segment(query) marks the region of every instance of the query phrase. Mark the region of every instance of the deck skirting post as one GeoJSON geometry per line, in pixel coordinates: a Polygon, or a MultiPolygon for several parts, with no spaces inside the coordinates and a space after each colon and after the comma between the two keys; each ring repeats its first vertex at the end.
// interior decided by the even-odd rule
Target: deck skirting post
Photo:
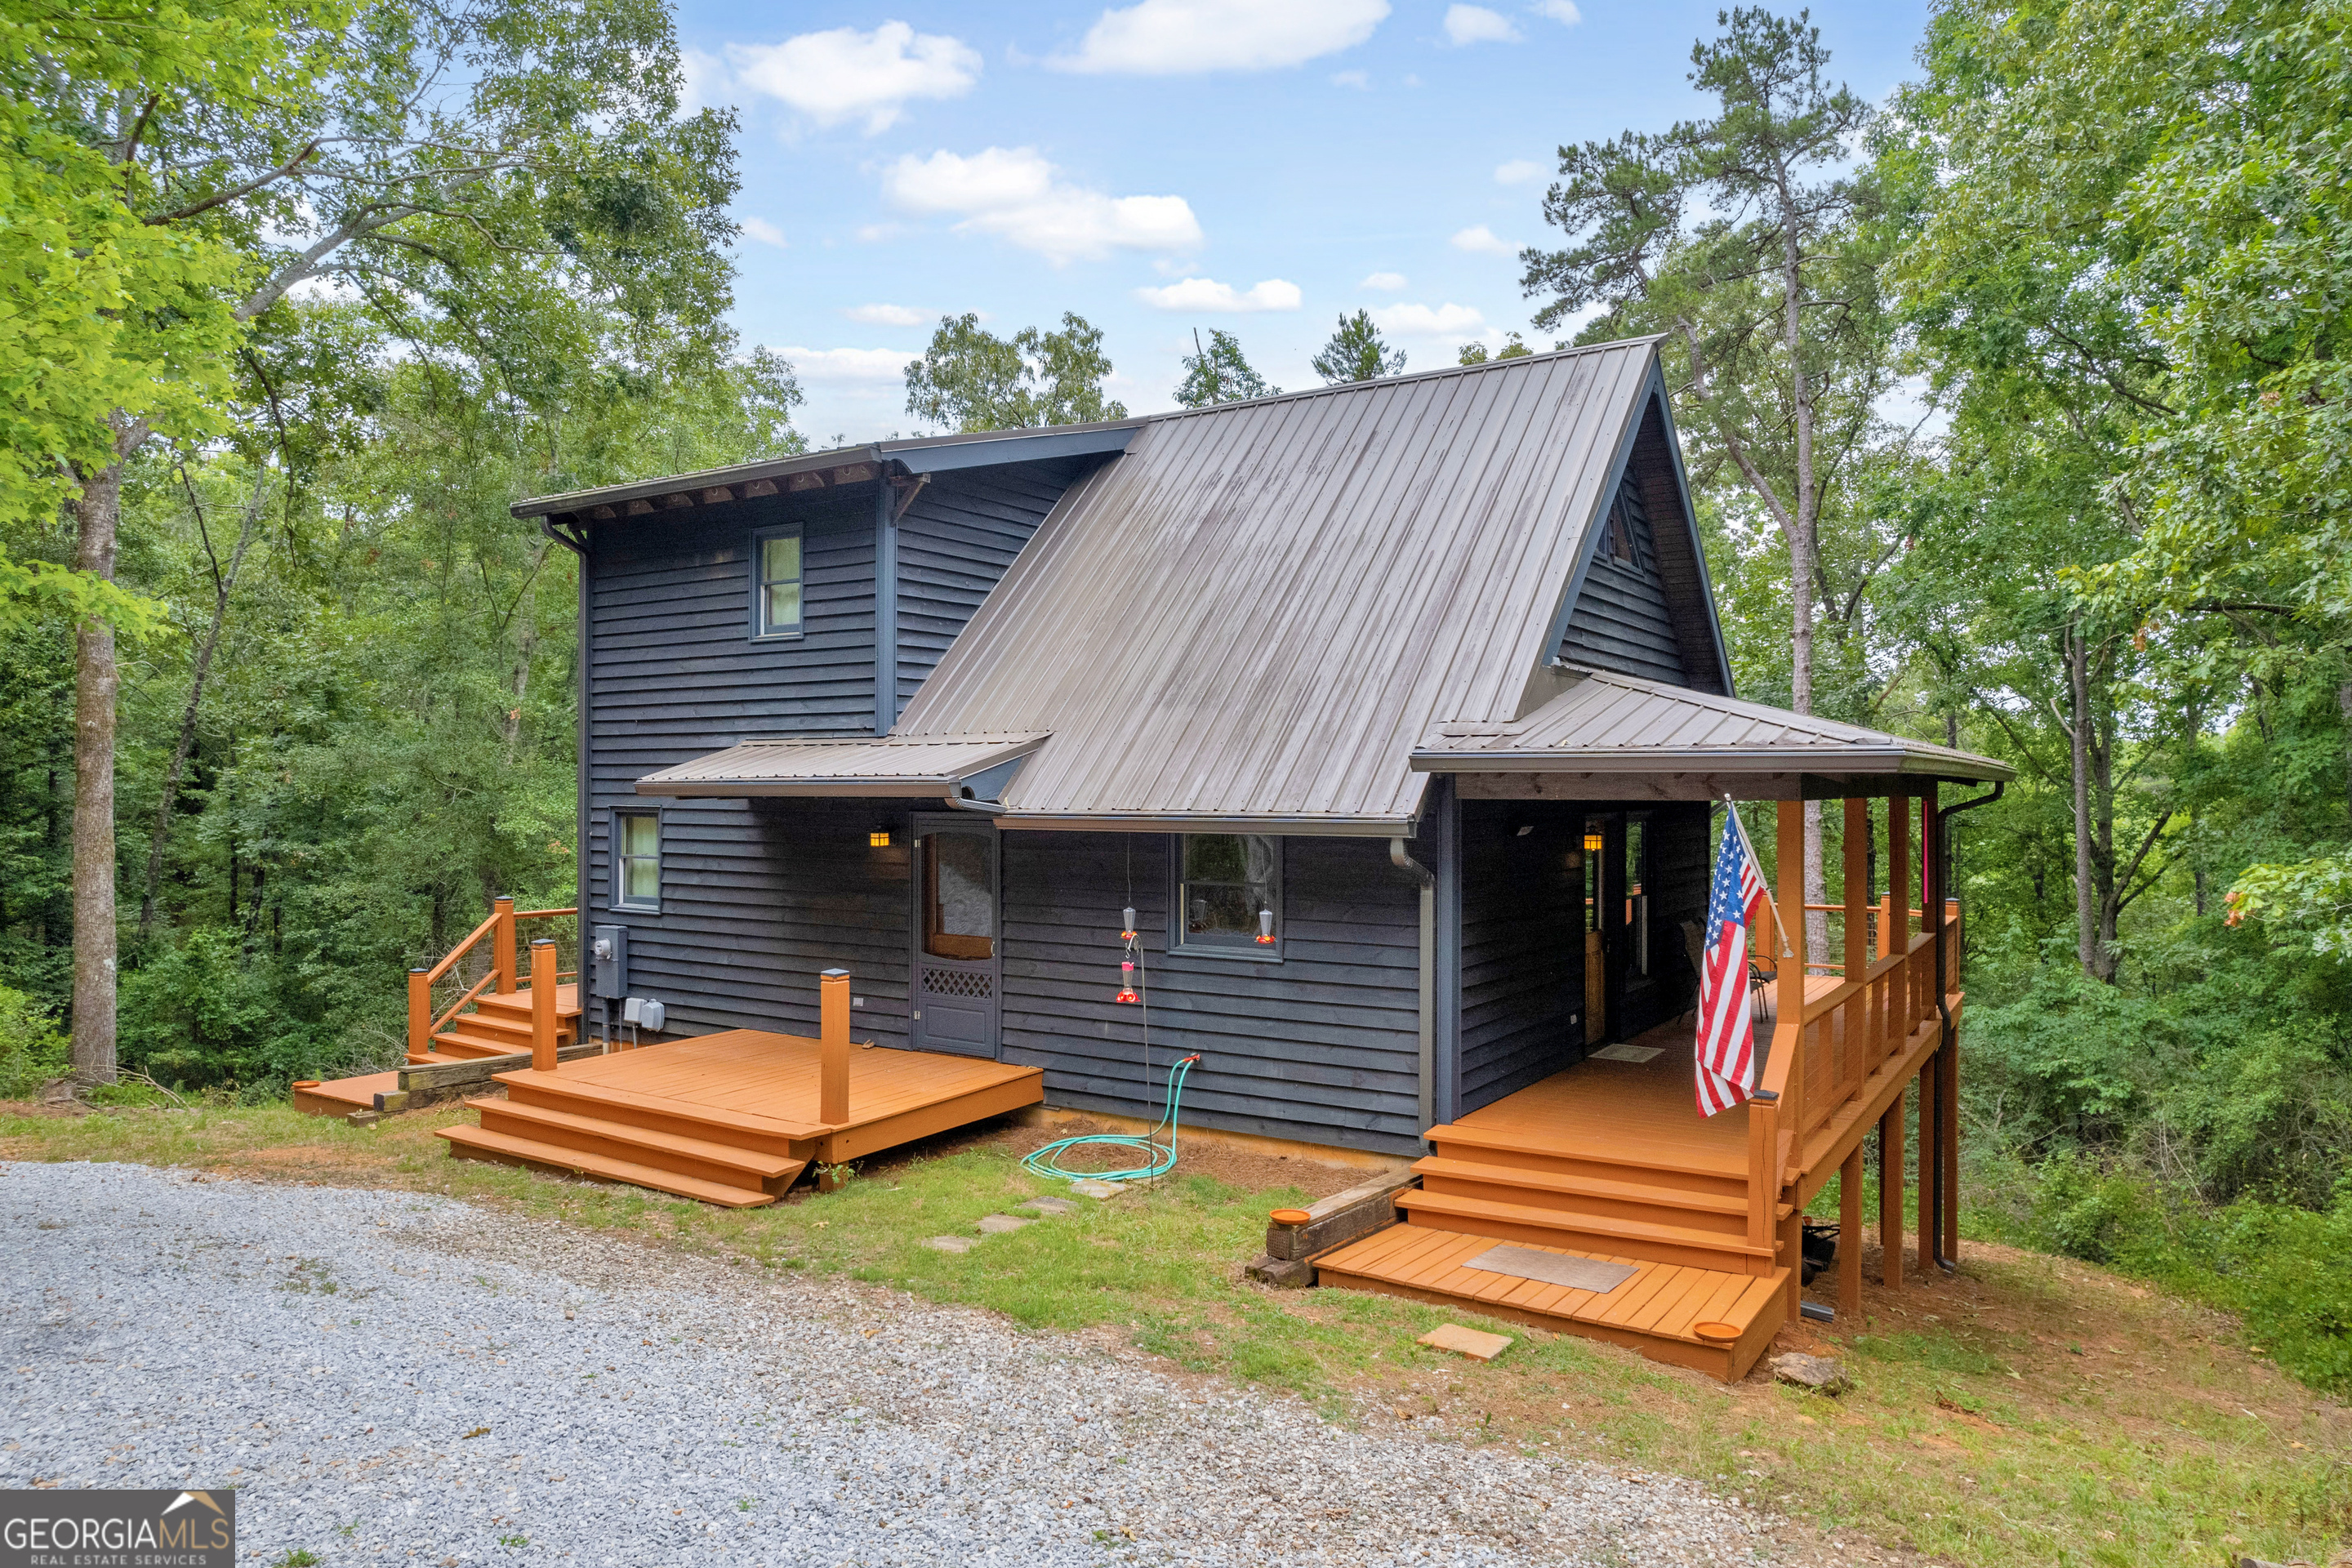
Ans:
{"type": "Polygon", "coordinates": [[[518,989],[515,911],[513,898],[501,896],[493,900],[493,963],[496,974],[495,993],[501,995],[512,994],[518,989]]]}
{"type": "Polygon", "coordinates": [[[849,1050],[850,975],[846,970],[836,968],[822,972],[820,979],[820,1121],[837,1128],[850,1121],[848,1087],[849,1050]]]}
{"type": "Polygon", "coordinates": [[[1917,1113],[1916,1271],[1921,1279],[1931,1279],[1935,1267],[1936,1173],[1939,1152],[1937,1104],[1940,1092],[1937,1057],[1928,1056],[1918,1077],[1917,1113]]]}
{"type": "Polygon", "coordinates": [[[553,1072],[558,1065],[557,1029],[558,990],[556,945],[552,939],[540,937],[530,942],[530,984],[532,1069],[542,1072],[553,1072]]]}
{"type": "Polygon", "coordinates": [[[1859,1137],[1841,1169],[1840,1223],[1837,1255],[1839,1314],[1851,1321],[1858,1321],[1861,1310],[1863,1207],[1864,1159],[1859,1137]]]}
{"type": "Polygon", "coordinates": [[[429,969],[415,966],[408,972],[407,1004],[407,1037],[408,1052],[412,1058],[424,1055],[431,1049],[431,1010],[429,969]]]}

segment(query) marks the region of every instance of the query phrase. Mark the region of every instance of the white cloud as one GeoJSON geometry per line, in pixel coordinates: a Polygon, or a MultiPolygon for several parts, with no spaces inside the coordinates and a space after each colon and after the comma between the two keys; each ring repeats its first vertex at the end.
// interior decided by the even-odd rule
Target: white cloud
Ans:
{"type": "Polygon", "coordinates": [[[744,216],[738,221],[746,237],[761,243],[785,248],[789,243],[782,230],[769,221],[757,216],[744,216]]]}
{"type": "Polygon", "coordinates": [[[1481,224],[1462,229],[1451,237],[1449,243],[1454,248],[1475,254],[1503,256],[1512,256],[1517,252],[1515,246],[1495,235],[1487,226],[1481,224]]]}
{"type": "Polygon", "coordinates": [[[1520,34],[1509,20],[1499,13],[1484,6],[1454,3],[1448,7],[1444,19],[1444,26],[1448,41],[1458,47],[1485,42],[1511,42],[1519,40],[1520,34]]]}
{"type": "Polygon", "coordinates": [[[1498,183],[1507,184],[1518,184],[1539,177],[1545,171],[1545,165],[1538,161],[1517,158],[1498,164],[1494,172],[1494,179],[1498,183]]]}
{"type": "Polygon", "coordinates": [[[908,351],[888,349],[815,349],[802,347],[783,347],[776,351],[793,365],[796,376],[803,382],[817,384],[845,386],[870,386],[901,382],[906,365],[913,356],[908,351]]]}
{"type": "Polygon", "coordinates": [[[1190,278],[1164,287],[1138,289],[1137,297],[1160,310],[1223,313],[1297,310],[1302,302],[1301,289],[1295,284],[1279,279],[1262,280],[1245,292],[1207,278],[1190,278]]]}
{"type": "Polygon", "coordinates": [[[1350,69],[1335,73],[1329,78],[1333,85],[1360,90],[1369,90],[1370,86],[1370,76],[1366,71],[1350,69]]]}
{"type": "Polygon", "coordinates": [[[1407,280],[1403,274],[1391,271],[1375,271],[1363,279],[1360,287],[1366,289],[1391,291],[1400,290],[1407,286],[1407,280]]]}
{"type": "Polygon", "coordinates": [[[1476,309],[1448,302],[1439,307],[1405,303],[1382,308],[1372,311],[1374,321],[1382,331],[1407,337],[1441,337],[1453,340],[1482,332],[1485,328],[1484,315],[1476,309]]]}
{"type": "Polygon", "coordinates": [[[1288,67],[1361,44],[1390,13],[1389,0],[1292,0],[1276,5],[1262,0],[1140,0],[1140,4],[1103,12],[1075,53],[1047,62],[1058,68],[1079,72],[1169,75],[1223,69],[1255,70],[1288,67]]]}
{"type": "Polygon", "coordinates": [[[1202,243],[1203,234],[1188,203],[1179,195],[1114,196],[1071,184],[1033,148],[990,148],[968,158],[942,150],[923,160],[908,153],[884,170],[883,189],[895,205],[911,213],[958,216],[958,229],[995,234],[1058,265],[1078,258],[1099,258],[1117,248],[1161,253],[1189,249],[1202,243]]]}
{"type": "Polygon", "coordinates": [[[878,133],[897,121],[908,100],[957,98],[972,87],[982,68],[981,55],[956,38],[941,35],[919,35],[904,22],[887,21],[867,34],[847,27],[800,35],[777,45],[728,45],[739,86],[780,100],[821,127],[863,119],[866,134],[878,133]]]}
{"type": "Polygon", "coordinates": [[[1574,26],[1581,21],[1580,12],[1572,0],[1534,0],[1531,9],[1537,14],[1567,26],[1574,26]]]}
{"type": "Polygon", "coordinates": [[[866,324],[899,327],[912,327],[923,324],[929,318],[923,312],[903,306],[883,303],[848,307],[840,312],[850,320],[866,324]]]}

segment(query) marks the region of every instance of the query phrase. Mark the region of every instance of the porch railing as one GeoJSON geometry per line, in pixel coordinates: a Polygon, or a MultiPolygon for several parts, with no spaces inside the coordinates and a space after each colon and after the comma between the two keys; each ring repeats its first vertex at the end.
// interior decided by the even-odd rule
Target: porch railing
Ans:
{"type": "MultiPolygon", "coordinates": [[[[1868,869],[1863,859],[1867,800],[1847,800],[1845,883],[1858,897],[1827,911],[1841,916],[1842,962],[1827,964],[1807,953],[1807,934],[1799,921],[1784,936],[1761,929],[1778,962],[1773,1030],[1757,1092],[1749,1107],[1749,1243],[1773,1247],[1778,1230],[1794,1222],[1780,1215],[1789,1186],[1803,1178],[1807,1142],[1855,1103],[1886,1086],[1876,1075],[1913,1049],[1920,1029],[1940,1023],[1937,948],[1943,942],[1945,984],[1956,985],[1961,952],[1958,900],[1936,898],[1929,867],[1922,907],[1936,910],[1942,918],[1925,923],[1917,908],[1861,898],[1868,869]],[[1843,976],[1836,985],[1808,1001],[1804,979],[1810,968],[1827,968],[1843,976]]],[[[1924,823],[1913,823],[1905,809],[1890,812],[1889,879],[1897,888],[1911,885],[1911,828],[1935,829],[1932,803],[1923,805],[1924,823]]],[[[1803,902],[1801,859],[1793,854],[1781,860],[1780,907],[1823,910],[1803,902]]],[[[1780,843],[1801,844],[1803,826],[1801,803],[1781,803],[1780,843]]]]}
{"type": "MultiPolygon", "coordinates": [[[[487,991],[499,995],[513,994],[519,988],[517,956],[518,928],[522,921],[557,920],[578,913],[571,908],[516,911],[511,897],[494,898],[492,913],[433,965],[410,970],[408,977],[406,1034],[411,1054],[429,1051],[433,1037],[487,991]],[[489,942],[487,964],[482,973],[469,984],[464,984],[466,961],[488,937],[489,942]],[[458,983],[456,997],[436,1014],[433,989],[447,978],[458,983]]],[[[575,975],[554,972],[551,962],[551,976],[557,983],[575,975]]],[[[536,981],[540,973],[535,962],[532,978],[536,981]]]]}

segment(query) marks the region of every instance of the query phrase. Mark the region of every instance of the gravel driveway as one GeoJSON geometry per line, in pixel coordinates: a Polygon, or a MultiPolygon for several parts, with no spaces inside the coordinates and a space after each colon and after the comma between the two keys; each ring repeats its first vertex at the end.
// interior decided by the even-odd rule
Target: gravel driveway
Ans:
{"type": "Polygon", "coordinates": [[[1164,1374],[1148,1359],[867,1286],[783,1278],[414,1194],[243,1184],[140,1166],[0,1163],[0,1486],[236,1486],[245,1554],[260,1563],[305,1550],[323,1563],[887,1564],[1724,1563],[1754,1561],[1772,1544],[1757,1516],[1686,1483],[1629,1479],[1601,1467],[1333,1426],[1289,1397],[1164,1374]]]}

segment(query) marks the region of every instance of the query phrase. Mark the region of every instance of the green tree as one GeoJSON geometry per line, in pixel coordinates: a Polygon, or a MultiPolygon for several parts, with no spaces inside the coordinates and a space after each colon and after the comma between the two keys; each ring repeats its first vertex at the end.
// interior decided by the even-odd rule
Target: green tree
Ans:
{"type": "Polygon", "coordinates": [[[1235,336],[1212,328],[1208,345],[1203,348],[1195,331],[1195,353],[1181,360],[1186,374],[1175,393],[1175,401],[1183,407],[1199,408],[1215,404],[1280,395],[1281,388],[1268,384],[1247,362],[1235,336]]]}
{"type": "Polygon", "coordinates": [[[1101,349],[1102,332],[1075,313],[1065,312],[1060,331],[1046,332],[1033,325],[1002,340],[980,326],[976,311],[942,318],[923,356],[904,368],[908,412],[925,422],[971,431],[1072,424],[1125,418],[1125,405],[1104,398],[1102,384],[1114,368],[1101,349]]]}
{"type": "Polygon", "coordinates": [[[1329,384],[1376,379],[1402,373],[1407,363],[1405,353],[1388,345],[1366,310],[1360,309],[1352,315],[1340,314],[1334,332],[1310,365],[1329,384]]]}
{"type": "Polygon", "coordinates": [[[1519,332],[1510,331],[1503,347],[1490,355],[1486,344],[1478,342],[1467,342],[1460,346],[1457,363],[1464,366],[1486,363],[1491,360],[1498,361],[1528,356],[1534,352],[1523,341],[1519,332]]]}
{"type": "MultiPolygon", "coordinates": [[[[368,331],[489,363],[518,395],[549,395],[575,375],[581,349],[696,337],[709,344],[726,300],[726,204],[733,191],[731,121],[716,111],[679,114],[679,60],[667,12],[653,6],[501,1],[452,12],[413,0],[370,0],[343,10],[226,11],[229,58],[255,63],[226,74],[124,42],[166,31],[151,21],[84,20],[78,50],[21,65],[45,130],[109,157],[119,170],[114,195],[138,226],[231,261],[185,283],[187,319],[207,323],[215,353],[237,347],[241,397],[267,427],[281,433],[313,389],[274,371],[325,363],[300,342],[301,315],[275,315],[299,290],[348,293],[368,331]]],[[[111,629],[89,621],[79,635],[75,813],[76,984],[71,1020],[77,1074],[87,1081],[110,1078],[115,1056],[114,731],[118,677],[111,629]]],[[[108,411],[104,448],[75,463],[77,565],[93,579],[113,576],[125,468],[153,435],[156,417],[132,403],[108,411]]],[[[193,392],[189,406],[221,419],[218,380],[193,392]]],[[[23,28],[16,37],[24,62],[37,52],[23,28]]]]}

